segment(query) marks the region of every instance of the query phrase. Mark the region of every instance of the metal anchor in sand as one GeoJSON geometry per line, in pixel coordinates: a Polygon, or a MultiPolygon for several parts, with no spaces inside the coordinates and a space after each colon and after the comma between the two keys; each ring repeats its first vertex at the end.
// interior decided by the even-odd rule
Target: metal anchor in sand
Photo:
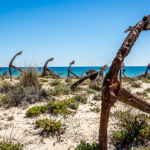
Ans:
{"type": "Polygon", "coordinates": [[[102,86],[102,94],[101,99],[102,97],[101,110],[100,124],[99,133],[99,139],[100,149],[103,150],[107,150],[107,131],[109,116],[111,107],[113,106],[116,101],[117,100],[136,108],[144,112],[149,113],[150,113],[150,103],[149,103],[145,101],[141,98],[129,92],[122,88],[120,83],[118,80],[118,74],[125,58],[130,53],[131,49],[142,31],[150,30],[150,15],[147,15],[139,22],[134,26],[133,27],[129,27],[125,32],[131,31],[130,32],[125,40],[117,53],[117,54],[112,63],[109,70],[104,79],[102,86]]]}
{"type": "Polygon", "coordinates": [[[67,77],[73,77],[69,75],[71,74],[69,73],[73,74],[76,78],[79,78],[79,76],[78,76],[72,72],[71,67],[75,62],[74,59],[70,64],[69,68],[68,69],[68,73],[67,77]]]}
{"type": "Polygon", "coordinates": [[[22,70],[13,65],[13,62],[17,56],[22,54],[23,51],[22,51],[18,53],[12,58],[12,59],[9,65],[9,72],[11,79],[12,77],[11,69],[12,67],[21,72],[22,72],[22,70]]]}

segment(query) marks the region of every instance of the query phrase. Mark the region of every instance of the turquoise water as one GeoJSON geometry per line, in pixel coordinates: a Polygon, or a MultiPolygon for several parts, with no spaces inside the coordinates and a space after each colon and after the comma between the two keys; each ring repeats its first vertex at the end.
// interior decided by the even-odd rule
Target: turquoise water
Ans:
{"type": "MultiPolygon", "coordinates": [[[[125,67],[126,71],[125,72],[126,76],[133,77],[137,76],[143,73],[145,73],[146,69],[146,66],[134,66],[130,67],[129,66],[125,67]]],[[[94,70],[99,70],[101,66],[97,67],[71,67],[73,73],[75,73],[75,74],[80,76],[82,72],[82,71],[86,71],[85,72],[92,68],[94,70]]],[[[49,67],[49,69],[55,71],[57,74],[61,72],[65,74],[63,74],[59,75],[62,77],[67,77],[68,69],[68,67],[49,67]]],[[[10,68],[6,67],[0,67],[3,69],[0,71],[0,75],[1,75],[10,68]]],[[[12,75],[15,77],[17,77],[20,73],[21,72],[17,71],[12,75]]],[[[39,75],[42,71],[43,67],[39,67],[38,69],[39,73],[39,75]]],[[[108,72],[109,68],[108,66],[108,68],[104,74],[105,76],[107,72],[108,72]]],[[[21,69],[24,69],[20,67],[18,67],[21,69]]],[[[82,74],[85,75],[86,75],[86,73],[82,74]]],[[[14,70],[12,67],[12,71],[14,70]]]]}

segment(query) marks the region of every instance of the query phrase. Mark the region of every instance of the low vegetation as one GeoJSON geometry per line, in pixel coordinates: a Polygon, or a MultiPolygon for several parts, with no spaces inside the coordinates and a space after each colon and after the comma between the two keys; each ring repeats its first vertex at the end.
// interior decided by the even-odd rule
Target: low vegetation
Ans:
{"type": "Polygon", "coordinates": [[[142,92],[136,92],[137,95],[143,97],[148,97],[148,95],[146,91],[142,92]]]}
{"type": "Polygon", "coordinates": [[[85,143],[84,141],[80,141],[80,144],[74,149],[77,150],[100,150],[99,144],[95,142],[91,143],[93,144],[85,143]]]}
{"type": "Polygon", "coordinates": [[[69,87],[69,86],[61,84],[59,85],[57,85],[52,91],[51,89],[51,94],[52,96],[56,96],[59,95],[57,96],[64,95],[69,95],[71,92],[70,88],[69,87]]]}
{"type": "Polygon", "coordinates": [[[97,91],[101,91],[102,85],[101,80],[98,78],[97,78],[91,82],[89,88],[90,88],[97,91]]]}
{"type": "Polygon", "coordinates": [[[132,87],[137,88],[141,88],[141,83],[136,82],[132,82],[131,85],[132,87]]]}
{"type": "Polygon", "coordinates": [[[58,134],[59,135],[64,133],[66,128],[64,127],[67,126],[63,124],[59,121],[46,119],[40,119],[36,121],[36,127],[39,127],[43,129],[41,132],[41,135],[47,136],[51,134],[52,134],[53,137],[55,135],[53,134],[58,134]]]}
{"type": "Polygon", "coordinates": [[[101,94],[94,94],[93,99],[96,100],[101,100],[101,94]]]}
{"type": "Polygon", "coordinates": [[[19,143],[14,143],[11,141],[6,141],[8,142],[2,141],[0,141],[0,149],[3,150],[23,150],[23,144],[22,144],[18,142],[19,143]]]}
{"type": "Polygon", "coordinates": [[[52,86],[56,86],[60,84],[60,81],[59,80],[55,80],[51,82],[50,85],[52,86]]]}
{"type": "Polygon", "coordinates": [[[44,113],[52,113],[56,114],[61,113],[66,115],[71,114],[73,114],[77,112],[69,111],[68,108],[67,104],[73,100],[65,100],[61,102],[55,102],[51,101],[51,102],[45,105],[41,106],[35,106],[27,110],[29,111],[26,112],[26,116],[29,117],[38,115],[44,113]]]}
{"type": "Polygon", "coordinates": [[[87,97],[86,96],[82,94],[77,94],[79,95],[75,95],[73,98],[77,101],[81,103],[86,104],[87,102],[87,97]]]}
{"type": "Polygon", "coordinates": [[[101,108],[97,107],[90,109],[91,111],[96,112],[100,112],[101,110],[101,108]]]}
{"type": "Polygon", "coordinates": [[[123,145],[123,146],[133,142],[137,142],[141,141],[142,144],[146,139],[150,139],[150,127],[149,120],[150,122],[150,117],[144,114],[139,114],[135,115],[130,113],[130,111],[124,111],[126,112],[118,111],[115,114],[115,116],[119,119],[119,123],[118,125],[120,126],[121,130],[113,131],[112,132],[111,136],[112,140],[115,145],[123,145]]]}
{"type": "Polygon", "coordinates": [[[49,80],[45,79],[40,79],[41,82],[49,82],[49,80]]]}

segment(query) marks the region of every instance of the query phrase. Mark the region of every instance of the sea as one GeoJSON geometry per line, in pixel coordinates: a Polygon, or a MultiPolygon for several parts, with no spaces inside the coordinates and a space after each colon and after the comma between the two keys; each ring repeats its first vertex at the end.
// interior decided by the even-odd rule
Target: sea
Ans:
{"type": "MultiPolygon", "coordinates": [[[[123,68],[125,69],[125,75],[129,77],[135,77],[141,74],[145,73],[147,66],[127,66],[123,68]]],[[[85,66],[81,67],[71,67],[73,73],[79,76],[81,76],[82,72],[85,71],[83,74],[83,76],[87,74],[85,73],[90,69],[97,70],[101,70],[99,69],[103,66],[98,66],[94,67],[96,66],[91,67],[93,66],[86,67],[88,66],[84,67],[85,66]]],[[[51,70],[58,74],[58,73],[62,72],[60,73],[64,73],[60,75],[61,77],[66,78],[67,76],[68,71],[68,67],[47,67],[51,70]]],[[[0,75],[4,75],[2,74],[4,73],[8,70],[10,69],[7,67],[0,67],[1,68],[3,69],[0,71],[0,75]]],[[[17,71],[13,73],[13,77],[17,77],[20,73],[21,72],[17,71]]],[[[43,69],[43,67],[38,67],[38,71],[40,75],[43,69]]],[[[107,72],[108,72],[110,67],[108,67],[104,74],[105,76],[107,72]]],[[[24,69],[23,67],[19,67],[20,69],[24,69]]],[[[12,72],[13,71],[16,69],[12,68],[12,72]]],[[[7,74],[9,75],[9,71],[7,74]]]]}

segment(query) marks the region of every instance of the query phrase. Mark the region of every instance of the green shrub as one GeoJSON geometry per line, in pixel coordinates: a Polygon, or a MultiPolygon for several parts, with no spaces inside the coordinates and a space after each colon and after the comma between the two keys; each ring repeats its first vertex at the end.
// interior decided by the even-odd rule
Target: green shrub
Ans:
{"type": "Polygon", "coordinates": [[[26,116],[28,117],[37,115],[43,113],[52,113],[56,114],[61,113],[66,115],[69,114],[75,113],[76,112],[69,111],[67,106],[68,100],[64,100],[66,101],[58,102],[51,102],[45,105],[41,106],[35,106],[27,110],[29,111],[26,112],[26,116]]]}
{"type": "Polygon", "coordinates": [[[72,98],[79,102],[85,104],[87,103],[87,97],[86,96],[82,94],[77,94],[79,95],[76,95],[72,98]]]}
{"type": "Polygon", "coordinates": [[[60,84],[60,81],[59,80],[55,80],[51,82],[50,85],[52,86],[56,86],[60,84]]]}
{"type": "Polygon", "coordinates": [[[146,92],[150,93],[150,88],[148,88],[143,91],[148,91],[146,92]]]}
{"type": "Polygon", "coordinates": [[[49,80],[45,79],[40,79],[41,82],[49,82],[49,80]]]}
{"type": "Polygon", "coordinates": [[[45,136],[51,134],[49,133],[53,134],[57,134],[56,133],[60,134],[64,133],[66,128],[62,128],[67,125],[62,124],[60,121],[45,119],[40,119],[36,121],[36,127],[39,127],[43,129],[41,133],[41,134],[45,136]]]}
{"type": "Polygon", "coordinates": [[[8,94],[5,95],[1,97],[0,98],[0,105],[4,105],[10,102],[11,98],[12,97],[8,94]]]}
{"type": "Polygon", "coordinates": [[[4,81],[0,87],[0,92],[2,93],[6,93],[11,90],[15,88],[15,86],[10,84],[9,82],[4,81]]]}
{"type": "Polygon", "coordinates": [[[23,145],[24,144],[18,143],[20,142],[16,143],[16,144],[11,141],[8,142],[0,141],[0,149],[3,150],[22,150],[23,148],[22,149],[23,145]]]}
{"type": "Polygon", "coordinates": [[[62,85],[57,85],[52,91],[51,89],[51,94],[52,96],[63,95],[69,95],[71,91],[69,87],[65,85],[61,84],[62,85]]]}
{"type": "Polygon", "coordinates": [[[142,92],[136,92],[137,95],[144,97],[148,97],[148,95],[146,91],[142,92]]]}
{"type": "Polygon", "coordinates": [[[137,88],[141,88],[141,83],[136,82],[132,82],[131,85],[132,87],[137,88]]]}
{"type": "Polygon", "coordinates": [[[93,97],[94,100],[101,100],[101,94],[95,94],[93,97]]]}
{"type": "Polygon", "coordinates": [[[20,86],[24,86],[25,87],[29,86],[33,86],[37,89],[41,89],[42,86],[39,82],[38,77],[39,77],[38,73],[38,69],[36,68],[29,67],[27,68],[26,69],[26,70],[22,72],[22,74],[19,79],[20,81],[20,86]]]}
{"type": "Polygon", "coordinates": [[[102,110],[98,107],[96,107],[89,110],[92,110],[90,111],[96,112],[100,112],[102,110]]]}
{"type": "Polygon", "coordinates": [[[46,97],[51,95],[50,91],[46,89],[42,89],[41,91],[41,95],[46,97]]]}
{"type": "Polygon", "coordinates": [[[102,87],[101,83],[96,81],[97,80],[95,80],[91,82],[89,88],[93,89],[94,90],[101,91],[102,87]]]}
{"type": "Polygon", "coordinates": [[[140,114],[136,115],[130,113],[130,111],[123,112],[121,111],[117,111],[115,115],[119,118],[120,121],[118,125],[120,126],[122,130],[112,131],[111,137],[115,145],[121,144],[119,145],[126,145],[133,142],[143,141],[145,139],[149,139],[150,137],[150,124],[148,122],[150,121],[150,117],[144,114],[140,114]]]}
{"type": "Polygon", "coordinates": [[[83,142],[85,141],[80,141],[80,144],[74,149],[77,150],[100,150],[99,144],[95,142],[91,144],[87,143],[83,142]]]}
{"type": "Polygon", "coordinates": [[[92,94],[96,94],[96,91],[92,89],[89,89],[88,88],[87,93],[92,94]]]}
{"type": "Polygon", "coordinates": [[[43,111],[43,110],[42,106],[35,106],[31,108],[26,112],[26,115],[27,117],[37,115],[42,113],[43,111]]]}
{"type": "Polygon", "coordinates": [[[80,103],[76,102],[77,101],[72,98],[71,98],[67,100],[67,106],[72,109],[77,110],[79,106],[79,104],[80,103]]]}

